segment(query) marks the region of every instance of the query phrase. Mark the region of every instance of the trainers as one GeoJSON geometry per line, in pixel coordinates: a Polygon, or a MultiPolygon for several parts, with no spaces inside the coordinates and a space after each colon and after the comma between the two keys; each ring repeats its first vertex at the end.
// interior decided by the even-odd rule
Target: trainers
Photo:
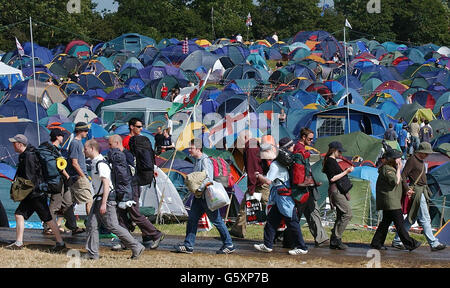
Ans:
{"type": "Polygon", "coordinates": [[[254,247],[256,250],[268,253],[272,252],[273,249],[272,248],[268,248],[265,244],[254,244],[254,247]]]}
{"type": "Polygon", "coordinates": [[[343,242],[339,239],[335,240],[337,241],[331,241],[330,244],[330,249],[345,250],[349,247],[348,246],[342,243],[343,242]]]}
{"type": "Polygon", "coordinates": [[[446,248],[446,245],[444,244],[440,244],[442,243],[438,244],[437,246],[433,247],[431,247],[431,251],[437,251],[442,250],[446,248]]]}
{"type": "Polygon", "coordinates": [[[154,249],[158,248],[162,240],[163,241],[165,237],[165,235],[163,232],[160,237],[154,241],[152,245],[151,244],[150,249],[154,249]]]}
{"type": "Polygon", "coordinates": [[[176,245],[175,248],[177,253],[181,253],[192,254],[193,252],[193,248],[190,248],[184,245],[176,245]]]}
{"type": "Polygon", "coordinates": [[[236,251],[234,250],[236,250],[234,246],[228,247],[224,246],[221,248],[217,251],[216,250],[216,254],[230,254],[234,252],[236,251]]]}
{"type": "Polygon", "coordinates": [[[391,246],[394,248],[401,250],[406,250],[405,246],[401,243],[396,242],[392,242],[391,246]]]}
{"type": "Polygon", "coordinates": [[[50,248],[50,252],[55,253],[61,252],[62,250],[66,249],[66,246],[64,242],[60,243],[57,242],[54,246],[50,248]]]}
{"type": "Polygon", "coordinates": [[[385,246],[384,245],[380,246],[376,246],[371,244],[370,247],[371,249],[382,250],[387,250],[389,249],[385,246]]]}
{"type": "Polygon", "coordinates": [[[18,245],[17,242],[13,242],[12,244],[6,246],[5,248],[9,250],[20,250],[24,248],[24,247],[23,243],[22,245],[18,245]]]}
{"type": "Polygon", "coordinates": [[[142,248],[141,246],[137,253],[133,253],[133,254],[130,258],[130,259],[135,260],[137,260],[142,254],[145,250],[145,247],[142,245],[141,244],[142,248]]]}
{"type": "Polygon", "coordinates": [[[127,250],[127,246],[126,248],[122,242],[120,242],[118,243],[113,245],[111,248],[112,251],[116,251],[116,252],[118,251],[127,250]]]}
{"type": "Polygon", "coordinates": [[[295,248],[295,249],[290,250],[287,252],[291,255],[303,255],[308,253],[308,250],[304,250],[299,248],[295,248]]]}
{"type": "Polygon", "coordinates": [[[315,248],[317,248],[328,247],[330,244],[330,240],[326,239],[328,240],[326,240],[320,243],[316,242],[315,243],[315,248]]]}

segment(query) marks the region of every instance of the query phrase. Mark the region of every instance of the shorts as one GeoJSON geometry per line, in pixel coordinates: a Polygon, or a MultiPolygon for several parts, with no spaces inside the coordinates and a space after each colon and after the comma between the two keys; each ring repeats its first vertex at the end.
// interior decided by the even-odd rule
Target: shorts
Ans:
{"type": "Polygon", "coordinates": [[[19,215],[23,216],[25,220],[28,220],[35,211],[39,217],[41,221],[46,222],[53,220],[47,201],[47,197],[44,195],[38,197],[32,198],[26,198],[20,202],[18,207],[15,212],[15,215],[19,215]]]}
{"type": "Polygon", "coordinates": [[[79,177],[77,181],[73,183],[73,184],[70,188],[70,190],[72,194],[72,199],[73,203],[78,204],[85,203],[89,203],[93,202],[92,187],[87,177],[79,177]]]}

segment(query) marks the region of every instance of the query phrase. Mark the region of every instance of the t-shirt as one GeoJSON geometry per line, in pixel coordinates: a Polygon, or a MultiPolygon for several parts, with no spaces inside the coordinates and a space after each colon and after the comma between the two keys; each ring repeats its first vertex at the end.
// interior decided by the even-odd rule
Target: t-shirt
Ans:
{"type": "Polygon", "coordinates": [[[155,147],[165,146],[164,145],[164,140],[165,138],[163,134],[156,134],[155,137],[155,147]]]}
{"type": "Polygon", "coordinates": [[[384,135],[384,139],[388,140],[393,141],[397,139],[397,133],[391,128],[387,129],[384,135]]]}
{"type": "Polygon", "coordinates": [[[432,127],[428,126],[430,125],[426,125],[421,128],[419,133],[420,135],[420,141],[423,142],[430,142],[432,137],[433,131],[432,127]]]}
{"type": "Polygon", "coordinates": [[[399,134],[398,137],[399,144],[401,147],[405,147],[406,145],[406,141],[408,134],[408,132],[406,130],[402,129],[399,134]]]}
{"type": "Polygon", "coordinates": [[[329,157],[325,160],[324,167],[324,173],[326,174],[329,181],[335,176],[343,172],[336,159],[332,158],[333,157],[329,157]]]}
{"type": "Polygon", "coordinates": [[[131,135],[127,135],[127,136],[123,138],[122,143],[123,147],[128,150],[130,150],[129,146],[129,142],[131,137],[131,135]]]}
{"type": "Polygon", "coordinates": [[[287,217],[291,218],[293,214],[293,210],[295,206],[295,204],[291,196],[284,196],[280,195],[275,191],[271,187],[281,185],[278,181],[273,181],[277,178],[284,182],[287,187],[290,187],[289,180],[289,173],[287,169],[276,161],[273,161],[270,166],[269,170],[266,177],[267,178],[272,181],[268,204],[275,204],[281,214],[287,217]]]}
{"type": "MultiPolygon", "coordinates": [[[[73,140],[70,145],[69,150],[69,158],[72,159],[77,159],[78,161],[79,166],[86,176],[88,175],[87,171],[85,155],[84,154],[84,148],[83,144],[81,140],[73,139],[73,140]]],[[[71,176],[79,175],[78,174],[74,168],[70,165],[71,169],[68,169],[68,174],[71,176]]]]}
{"type": "MultiPolygon", "coordinates": [[[[94,191],[94,195],[99,194],[103,194],[103,190],[101,178],[105,178],[109,180],[110,184],[110,194],[113,189],[114,189],[113,184],[111,180],[111,171],[109,167],[106,163],[99,163],[98,166],[98,171],[97,168],[97,164],[100,160],[101,161],[106,159],[100,154],[92,160],[92,171],[91,169],[92,175],[91,174],[92,180],[92,184],[94,191]],[[100,192],[100,188],[101,186],[101,190],[100,192]]],[[[101,200],[101,197],[98,197],[97,200],[101,200]]]]}
{"type": "Polygon", "coordinates": [[[415,137],[419,137],[420,125],[417,123],[412,122],[410,126],[411,136],[415,137]]]}

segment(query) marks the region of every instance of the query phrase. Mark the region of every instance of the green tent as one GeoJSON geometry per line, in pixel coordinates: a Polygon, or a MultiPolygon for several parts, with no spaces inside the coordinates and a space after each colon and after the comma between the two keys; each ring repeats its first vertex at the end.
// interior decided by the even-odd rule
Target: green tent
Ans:
{"type": "Polygon", "coordinates": [[[411,123],[414,117],[416,117],[419,121],[419,119],[432,121],[435,117],[431,109],[425,108],[418,103],[416,102],[411,103],[413,104],[403,104],[399,111],[394,117],[395,119],[399,119],[402,117],[409,124],[411,123]]]}
{"type": "Polygon", "coordinates": [[[430,208],[430,216],[432,220],[432,227],[440,227],[441,221],[441,217],[444,224],[450,217],[450,177],[447,176],[450,174],[450,162],[446,163],[431,170],[427,175],[427,182],[432,194],[430,208]]]}
{"type": "Polygon", "coordinates": [[[345,156],[352,157],[356,155],[360,156],[365,160],[369,160],[375,163],[380,155],[382,146],[382,140],[373,137],[366,134],[362,132],[358,131],[353,133],[336,136],[332,136],[319,138],[314,146],[317,149],[322,153],[326,153],[328,150],[328,144],[334,141],[338,141],[341,142],[345,150],[348,150],[342,154],[345,156]]]}

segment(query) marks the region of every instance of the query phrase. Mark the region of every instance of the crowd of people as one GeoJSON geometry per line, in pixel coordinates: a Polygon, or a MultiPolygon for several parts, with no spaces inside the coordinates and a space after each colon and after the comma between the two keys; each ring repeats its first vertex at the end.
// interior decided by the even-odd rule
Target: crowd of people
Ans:
{"type": "MultiPolygon", "coordinates": [[[[108,138],[109,149],[106,157],[101,154],[99,143],[94,139],[83,142],[89,132],[89,124],[78,122],[66,156],[68,167],[58,167],[63,182],[57,193],[47,194],[48,190],[41,189],[44,179],[42,175],[43,165],[36,148],[31,145],[25,135],[19,134],[9,139],[19,156],[19,161],[15,181],[19,178],[32,183],[30,192],[22,199],[15,213],[16,223],[16,240],[5,248],[15,250],[23,248],[24,223],[35,211],[45,225],[44,233],[55,237],[57,243],[50,250],[56,252],[66,249],[60,226],[64,217],[66,227],[71,230],[72,235],[86,233],[87,259],[99,259],[99,226],[115,234],[119,240],[111,250],[131,249],[131,259],[137,259],[146,248],[156,249],[166,236],[139,212],[139,200],[142,186],[152,184],[155,177],[155,154],[174,148],[170,138],[172,126],[166,129],[157,128],[155,153],[148,138],[140,135],[144,125],[140,119],[134,118],[129,120],[129,135],[123,138],[119,135],[112,135],[108,138]],[[74,212],[74,204],[85,204],[87,216],[85,223],[86,229],[78,227],[74,212]],[[132,233],[137,225],[142,233],[142,242],[136,240],[132,233]],[[85,158],[91,159],[90,170],[85,158]]],[[[344,158],[342,153],[346,151],[341,142],[331,142],[323,160],[323,172],[328,178],[328,196],[332,207],[337,213],[330,237],[323,227],[317,202],[320,197],[317,187],[323,184],[315,181],[311,168],[311,154],[307,147],[313,147],[314,131],[304,127],[300,132],[298,143],[286,136],[276,143],[271,135],[267,135],[258,140],[247,133],[242,135],[245,172],[248,176],[247,189],[235,222],[229,231],[218,210],[211,211],[208,207],[204,192],[214,181],[214,170],[212,161],[203,151],[204,144],[201,138],[193,138],[188,149],[190,155],[195,160],[193,172],[204,172],[204,177],[196,187],[186,226],[186,236],[184,242],[174,247],[175,252],[192,254],[194,249],[199,219],[205,213],[219,232],[222,244],[217,254],[229,254],[237,251],[231,237],[246,238],[246,199],[260,193],[260,201],[266,214],[263,237],[264,243],[253,245],[256,250],[268,253],[273,251],[275,242],[282,238],[283,245],[291,255],[300,255],[308,253],[299,222],[301,218],[305,217],[316,246],[345,251],[348,247],[342,242],[344,232],[352,217],[352,211],[350,203],[352,184],[347,175],[353,171],[353,166],[343,170],[339,164],[344,158]]],[[[415,118],[410,127],[413,151],[404,166],[402,160],[404,153],[386,147],[379,163],[379,174],[376,184],[376,209],[382,212],[382,219],[369,247],[375,249],[388,249],[384,246],[389,226],[393,221],[398,232],[391,247],[413,251],[422,244],[408,235],[408,230],[417,219],[433,252],[446,248],[432,233],[427,201],[431,195],[427,185],[424,159],[433,152],[424,135],[433,132],[425,131],[427,122],[421,129],[415,118]],[[404,209],[405,198],[410,204],[404,209]]],[[[60,129],[52,129],[50,135],[50,141],[39,146],[50,150],[58,159],[63,156],[61,146],[66,135],[60,129]]],[[[398,134],[393,126],[385,133],[390,141],[390,135],[403,135],[404,126],[400,125],[398,134]]]]}

